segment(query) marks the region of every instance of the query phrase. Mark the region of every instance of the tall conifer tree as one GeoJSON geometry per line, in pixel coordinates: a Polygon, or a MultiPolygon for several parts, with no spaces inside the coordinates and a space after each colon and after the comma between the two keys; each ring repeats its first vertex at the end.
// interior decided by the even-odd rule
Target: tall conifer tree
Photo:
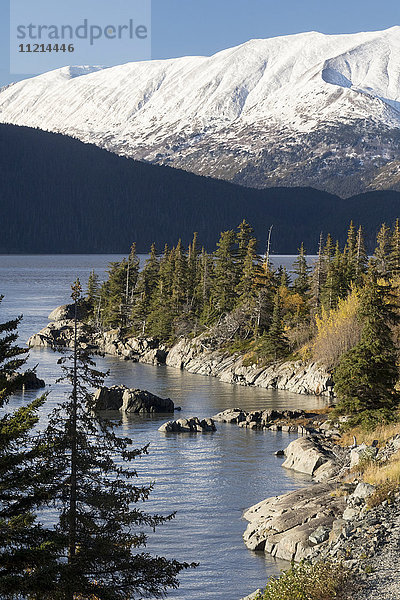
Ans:
{"type": "Polygon", "coordinates": [[[38,411],[45,402],[46,396],[44,395],[12,412],[7,407],[11,394],[23,385],[24,375],[15,375],[26,363],[26,351],[17,346],[17,328],[21,318],[0,323],[0,405],[3,414],[0,419],[0,597],[6,599],[36,597],[46,585],[46,578],[41,575],[44,569],[47,575],[54,568],[58,558],[58,554],[55,545],[55,532],[48,532],[36,521],[35,512],[47,499],[53,484],[52,480],[53,472],[44,462],[43,450],[33,429],[38,421],[38,411]]]}
{"type": "Polygon", "coordinates": [[[215,264],[213,282],[213,301],[220,315],[233,309],[236,299],[235,293],[237,282],[237,271],[235,259],[235,245],[236,237],[234,231],[231,230],[222,232],[215,254],[215,264]]]}
{"type": "Polygon", "coordinates": [[[267,356],[276,360],[284,357],[289,351],[289,344],[284,331],[283,320],[282,300],[279,289],[275,295],[271,325],[268,332],[264,336],[263,349],[267,356]]]}
{"type": "Polygon", "coordinates": [[[77,308],[81,293],[79,280],[73,286],[73,297],[75,308],[74,342],[72,355],[60,359],[64,373],[64,379],[70,386],[71,393],[50,415],[49,424],[43,435],[43,443],[48,449],[47,464],[56,474],[50,499],[59,518],[55,530],[61,557],[52,573],[48,573],[45,587],[37,600],[124,600],[144,596],[160,597],[168,588],[178,587],[177,573],[190,565],[159,557],[153,557],[139,549],[146,545],[145,527],[155,528],[173,517],[147,514],[138,508],[137,503],[147,500],[152,486],[135,485],[136,471],[131,465],[132,461],[147,453],[147,448],[134,449],[130,439],[117,436],[114,423],[95,416],[92,389],[101,385],[103,378],[86,352],[78,345],[77,330],[77,308]]]}
{"type": "Polygon", "coordinates": [[[293,264],[293,273],[295,277],[293,285],[293,289],[298,293],[303,296],[304,296],[309,292],[310,288],[310,277],[311,267],[308,266],[307,262],[306,253],[302,242],[301,245],[298,252],[299,252],[297,257],[293,264]]]}
{"type": "Polygon", "coordinates": [[[393,231],[391,238],[390,243],[391,248],[389,258],[389,264],[391,276],[398,278],[400,274],[400,230],[399,219],[397,219],[394,226],[393,231]]]}
{"type": "Polygon", "coordinates": [[[143,270],[139,273],[133,307],[131,313],[130,318],[133,325],[133,330],[135,334],[141,336],[145,334],[147,321],[150,311],[154,294],[158,284],[159,266],[155,244],[153,243],[151,247],[150,254],[144,265],[143,270]]]}
{"type": "Polygon", "coordinates": [[[256,251],[257,247],[257,242],[256,238],[252,238],[247,242],[246,254],[242,263],[239,275],[239,279],[236,290],[239,301],[243,302],[244,300],[251,301],[256,291],[254,285],[256,273],[257,259],[257,255],[256,251]]]}
{"type": "Polygon", "coordinates": [[[361,283],[363,275],[367,271],[368,258],[367,253],[365,247],[364,239],[362,227],[360,226],[357,233],[356,245],[355,254],[355,282],[358,286],[361,283]]]}
{"type": "Polygon", "coordinates": [[[390,277],[390,265],[391,243],[391,234],[390,229],[384,222],[379,231],[377,237],[377,245],[371,262],[373,270],[377,277],[380,277],[386,279],[390,277]]]}
{"type": "Polygon", "coordinates": [[[362,291],[360,306],[360,317],[363,323],[361,340],[357,345],[342,356],[339,365],[334,372],[335,387],[339,400],[339,409],[350,412],[354,414],[361,411],[383,409],[390,411],[398,405],[399,395],[395,390],[395,386],[398,379],[397,352],[393,339],[391,325],[398,322],[398,317],[391,302],[388,286],[380,286],[374,278],[370,278],[362,291]]]}

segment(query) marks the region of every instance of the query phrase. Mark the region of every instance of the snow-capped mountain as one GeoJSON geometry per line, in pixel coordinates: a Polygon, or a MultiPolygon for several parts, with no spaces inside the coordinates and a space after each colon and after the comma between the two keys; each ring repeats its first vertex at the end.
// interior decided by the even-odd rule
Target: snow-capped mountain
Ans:
{"type": "Polygon", "coordinates": [[[315,32],[251,41],[208,57],[190,57],[134,63],[103,69],[99,67],[66,67],[20,82],[0,91],[0,121],[64,133],[124,155],[153,162],[168,164],[195,172],[258,187],[277,185],[310,185],[347,195],[369,188],[384,188],[387,172],[391,187],[397,186],[400,176],[400,26],[383,31],[343,35],[326,35],[315,32]]]}

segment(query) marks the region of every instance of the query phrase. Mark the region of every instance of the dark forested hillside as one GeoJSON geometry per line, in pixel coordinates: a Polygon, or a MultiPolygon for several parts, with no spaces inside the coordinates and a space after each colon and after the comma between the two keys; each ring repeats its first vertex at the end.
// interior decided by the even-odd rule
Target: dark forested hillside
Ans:
{"type": "Polygon", "coordinates": [[[335,196],[309,188],[280,188],[256,190],[170,168],[143,163],[124,158],[64,136],[12,125],[0,125],[0,192],[1,224],[0,253],[97,253],[126,252],[135,240],[139,251],[147,250],[153,240],[160,249],[165,243],[174,244],[180,236],[185,247],[191,241],[193,231],[199,232],[199,241],[207,247],[213,247],[221,230],[234,228],[245,218],[254,225],[256,237],[265,241],[270,225],[274,226],[272,250],[276,253],[295,253],[302,240],[310,254],[316,251],[320,232],[329,232],[343,243],[349,219],[363,225],[367,244],[372,249],[377,229],[385,219],[390,225],[400,213],[400,192],[375,192],[343,200],[335,196]]]}

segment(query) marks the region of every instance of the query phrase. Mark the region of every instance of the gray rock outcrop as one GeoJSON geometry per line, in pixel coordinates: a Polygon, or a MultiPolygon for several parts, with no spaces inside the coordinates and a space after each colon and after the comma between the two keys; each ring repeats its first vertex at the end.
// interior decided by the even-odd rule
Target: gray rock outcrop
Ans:
{"type": "Polygon", "coordinates": [[[130,389],[124,386],[112,386],[111,388],[105,387],[97,389],[94,395],[94,407],[96,411],[109,410],[117,410],[127,413],[169,413],[174,411],[174,403],[170,398],[164,399],[144,390],[134,389],[130,389]]]}
{"type": "Polygon", "coordinates": [[[276,363],[266,367],[250,366],[243,366],[243,357],[226,353],[208,348],[200,337],[193,340],[182,339],[169,351],[166,361],[167,365],[186,370],[192,373],[215,376],[224,382],[256,387],[280,389],[302,394],[329,395],[332,387],[332,382],[330,374],[316,362],[305,364],[300,361],[276,363]]]}
{"type": "Polygon", "coordinates": [[[360,462],[365,461],[374,460],[378,453],[378,448],[374,446],[368,446],[364,443],[351,449],[350,458],[350,468],[356,467],[360,462]]]}
{"type": "Polygon", "coordinates": [[[306,414],[304,410],[298,411],[286,410],[282,411],[278,411],[274,409],[259,411],[252,411],[248,412],[239,408],[227,409],[213,416],[214,421],[237,424],[241,427],[247,427],[261,429],[268,428],[272,429],[273,424],[280,423],[279,428],[281,430],[297,432],[299,427],[292,425],[287,425],[286,422],[294,419],[305,418],[306,414]]]}
{"type": "MultiPolygon", "coordinates": [[[[329,373],[316,362],[306,364],[300,361],[277,362],[268,366],[243,366],[243,357],[237,354],[232,355],[219,349],[215,349],[215,345],[201,336],[191,340],[185,338],[180,340],[171,349],[162,344],[157,339],[126,337],[118,329],[100,333],[90,329],[80,321],[78,329],[78,336],[81,346],[88,348],[94,353],[108,354],[130,360],[155,365],[167,365],[175,368],[184,369],[192,373],[216,377],[224,382],[246,386],[253,386],[269,389],[280,389],[302,394],[330,395],[332,382],[329,373]]],[[[48,317],[53,321],[38,333],[32,336],[28,341],[29,347],[73,347],[73,334],[72,305],[64,305],[54,310],[48,317]]]]}
{"type": "Polygon", "coordinates": [[[187,419],[179,419],[175,421],[170,421],[162,425],[159,429],[160,432],[169,433],[185,433],[212,432],[216,431],[216,427],[214,421],[211,419],[205,419],[201,420],[197,417],[192,417],[187,419]]]}
{"type": "Polygon", "coordinates": [[[259,589],[249,595],[244,598],[240,599],[243,600],[256,600],[262,592],[261,588],[259,588],[259,589]]]}
{"type": "MultiPolygon", "coordinates": [[[[75,316],[75,306],[72,302],[71,304],[62,305],[56,308],[49,314],[48,319],[50,321],[59,322],[57,321],[73,320],[75,316]]],[[[77,308],[77,319],[82,320],[86,318],[88,314],[88,309],[89,307],[86,301],[83,299],[79,301],[77,308]]]]}
{"type": "MultiPolygon", "coordinates": [[[[54,349],[59,348],[72,348],[74,340],[74,320],[59,320],[50,323],[38,333],[30,337],[27,343],[29,347],[49,347],[54,349]]],[[[98,348],[95,337],[90,330],[82,322],[78,322],[77,333],[77,339],[81,347],[85,349],[90,349],[95,352],[98,348]]]]}
{"type": "Polygon", "coordinates": [[[249,523],[243,537],[247,547],[252,550],[263,550],[275,557],[289,561],[293,560],[297,562],[312,556],[315,547],[327,540],[335,520],[341,518],[346,506],[346,497],[336,495],[337,483],[319,483],[312,486],[265,500],[245,511],[244,517],[249,523]]]}
{"type": "MultiPolygon", "coordinates": [[[[81,347],[89,349],[95,354],[107,354],[138,362],[155,365],[165,364],[168,351],[166,347],[153,338],[142,339],[122,336],[121,331],[117,329],[101,332],[96,331],[81,321],[78,321],[78,341],[81,347]]],[[[32,335],[27,341],[28,347],[72,348],[74,339],[74,322],[72,318],[73,305],[65,305],[59,307],[49,314],[49,319],[53,321],[36,334],[32,335]]]]}
{"type": "Polygon", "coordinates": [[[308,436],[298,438],[289,444],[285,451],[285,455],[286,459],[282,466],[288,469],[292,469],[298,472],[313,476],[316,481],[323,481],[329,479],[339,472],[341,466],[338,461],[337,456],[334,455],[329,447],[325,446],[323,438],[316,436],[308,436]]]}

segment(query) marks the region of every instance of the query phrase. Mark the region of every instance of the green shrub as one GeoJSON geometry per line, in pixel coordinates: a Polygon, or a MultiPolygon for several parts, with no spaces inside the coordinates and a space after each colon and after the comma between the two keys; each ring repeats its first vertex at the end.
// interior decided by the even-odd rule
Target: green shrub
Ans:
{"type": "MultiPolygon", "coordinates": [[[[376,409],[362,410],[357,414],[352,416],[341,428],[343,432],[345,432],[354,427],[359,427],[366,432],[373,432],[378,427],[384,425],[390,425],[398,422],[399,418],[398,412],[394,410],[381,408],[382,409],[376,409]]],[[[334,416],[338,416],[344,412],[338,406],[334,412],[334,416]]]]}
{"type": "Polygon", "coordinates": [[[283,572],[279,578],[271,578],[268,582],[267,586],[264,591],[256,600],[331,600],[341,598],[345,588],[348,594],[350,577],[349,571],[341,565],[328,562],[319,562],[314,564],[304,561],[298,565],[294,565],[287,571],[283,572]]]}

